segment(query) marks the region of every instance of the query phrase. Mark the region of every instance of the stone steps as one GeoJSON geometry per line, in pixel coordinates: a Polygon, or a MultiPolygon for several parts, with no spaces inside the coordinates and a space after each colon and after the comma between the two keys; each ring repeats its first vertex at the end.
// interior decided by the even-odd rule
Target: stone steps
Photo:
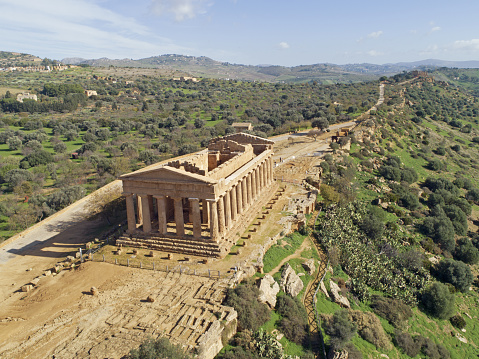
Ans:
{"type": "Polygon", "coordinates": [[[157,250],[167,252],[177,253],[200,256],[213,257],[220,257],[221,251],[221,246],[217,243],[210,243],[199,241],[184,239],[176,239],[157,237],[142,238],[140,237],[129,237],[123,236],[116,241],[117,245],[157,250]]]}

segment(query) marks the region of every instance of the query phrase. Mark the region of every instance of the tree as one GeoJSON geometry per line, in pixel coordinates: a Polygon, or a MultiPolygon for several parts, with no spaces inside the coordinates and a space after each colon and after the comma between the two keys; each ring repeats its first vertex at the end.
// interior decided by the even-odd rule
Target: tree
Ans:
{"type": "Polygon", "coordinates": [[[320,193],[326,205],[328,205],[332,203],[336,203],[340,201],[340,194],[331,186],[325,184],[321,184],[320,187],[320,193]]]}
{"type": "Polygon", "coordinates": [[[473,188],[467,192],[465,197],[467,200],[475,202],[476,204],[479,203],[479,189],[475,188],[473,188]]]}
{"type": "Polygon", "coordinates": [[[459,260],[463,261],[464,263],[471,264],[476,264],[479,260],[479,251],[473,244],[471,240],[466,237],[463,237],[457,241],[456,248],[454,252],[454,257],[459,260]]]}
{"type": "Polygon", "coordinates": [[[448,286],[439,282],[435,282],[426,289],[422,297],[422,303],[427,312],[436,317],[440,319],[448,319],[454,314],[455,310],[455,298],[454,294],[450,292],[448,286]]]}
{"type": "Polygon", "coordinates": [[[422,228],[424,233],[429,236],[445,250],[450,252],[454,250],[455,244],[454,236],[455,234],[454,227],[451,221],[448,217],[444,216],[433,216],[425,219],[423,223],[422,228]]]}
{"type": "Polygon", "coordinates": [[[120,190],[116,187],[108,187],[106,188],[102,188],[92,193],[86,207],[87,208],[87,212],[94,216],[99,215],[103,217],[108,223],[110,225],[112,224],[110,218],[116,213],[124,207],[124,201],[121,195],[120,190]]]}
{"type": "Polygon", "coordinates": [[[471,271],[470,267],[462,261],[456,261],[452,259],[443,259],[437,266],[435,272],[437,277],[441,280],[454,285],[459,291],[464,292],[468,291],[472,283],[474,278],[471,271]]]}
{"type": "Polygon", "coordinates": [[[148,110],[148,105],[146,101],[143,101],[142,107],[142,111],[144,112],[148,110]]]}
{"type": "Polygon", "coordinates": [[[171,344],[167,338],[163,337],[156,340],[150,338],[143,342],[138,349],[132,349],[126,357],[128,359],[155,359],[159,358],[178,359],[190,359],[192,358],[189,354],[184,352],[181,345],[175,345],[171,344]]]}
{"type": "Polygon", "coordinates": [[[319,118],[313,119],[312,122],[312,127],[316,127],[321,131],[329,127],[329,122],[326,118],[320,117],[319,118]]]}
{"type": "Polygon", "coordinates": [[[7,144],[10,150],[16,150],[20,149],[22,145],[22,141],[19,137],[15,136],[8,139],[7,140],[7,144]]]}
{"type": "Polygon", "coordinates": [[[206,121],[200,118],[196,118],[194,122],[195,129],[196,128],[202,128],[204,127],[206,122],[204,122],[206,121]]]}
{"type": "Polygon", "coordinates": [[[322,133],[320,132],[322,131],[313,129],[308,132],[308,137],[310,137],[314,139],[314,141],[316,141],[318,136],[322,133]]]}
{"type": "Polygon", "coordinates": [[[333,350],[340,350],[353,338],[357,331],[356,325],[350,321],[347,310],[340,310],[335,312],[331,321],[325,329],[326,334],[330,335],[330,344],[333,350]]]}
{"type": "Polygon", "coordinates": [[[63,142],[58,142],[53,145],[54,152],[55,151],[57,153],[64,153],[67,149],[67,147],[65,143],[63,142]]]}

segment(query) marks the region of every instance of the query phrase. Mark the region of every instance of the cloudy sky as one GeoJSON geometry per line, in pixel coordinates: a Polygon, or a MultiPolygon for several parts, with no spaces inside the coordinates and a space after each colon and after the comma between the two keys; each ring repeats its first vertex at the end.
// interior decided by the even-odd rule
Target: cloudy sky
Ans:
{"type": "Polygon", "coordinates": [[[210,57],[216,60],[245,64],[270,64],[291,66],[326,62],[339,64],[367,62],[381,64],[392,62],[413,61],[431,58],[446,60],[479,60],[479,0],[404,0],[400,1],[374,0],[338,0],[334,1],[314,0],[97,0],[0,0],[0,50],[23,52],[54,59],[69,57],[98,58],[102,57],[135,59],[171,53],[210,57]]]}

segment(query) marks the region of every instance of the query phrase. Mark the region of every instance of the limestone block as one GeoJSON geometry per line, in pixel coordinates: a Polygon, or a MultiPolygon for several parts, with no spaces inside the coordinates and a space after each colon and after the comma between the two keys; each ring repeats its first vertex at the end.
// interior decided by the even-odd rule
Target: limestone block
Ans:
{"type": "Polygon", "coordinates": [[[154,257],[154,252],[152,251],[149,252],[149,257],[154,257]]]}
{"type": "Polygon", "coordinates": [[[97,288],[95,287],[91,287],[90,291],[91,295],[95,296],[99,294],[99,292],[97,288]]]}
{"type": "Polygon", "coordinates": [[[272,308],[274,308],[276,304],[276,296],[280,289],[279,284],[275,281],[271,275],[267,274],[261,279],[259,287],[260,294],[258,298],[260,302],[268,304],[272,308]]]}
{"type": "Polygon", "coordinates": [[[44,276],[50,276],[52,274],[51,270],[48,270],[44,272],[44,276]]]}
{"type": "Polygon", "coordinates": [[[315,263],[314,259],[310,258],[312,259],[310,259],[303,263],[303,266],[308,273],[310,275],[311,275],[315,272],[316,268],[315,267],[315,263]]]}
{"type": "Polygon", "coordinates": [[[29,282],[33,285],[37,285],[39,283],[40,279],[40,277],[37,277],[35,278],[29,282]]]}
{"type": "Polygon", "coordinates": [[[340,288],[336,283],[331,280],[330,281],[330,293],[332,298],[334,302],[346,308],[350,308],[350,304],[348,299],[340,294],[340,288]]]}
{"type": "Polygon", "coordinates": [[[75,258],[72,256],[67,256],[66,260],[69,262],[73,262],[75,258]]]}
{"type": "Polygon", "coordinates": [[[287,262],[283,270],[281,280],[281,286],[286,293],[292,295],[290,296],[296,297],[300,292],[303,289],[304,285],[299,276],[295,272],[293,268],[287,262]]]}
{"type": "Polygon", "coordinates": [[[33,289],[33,285],[29,284],[22,286],[21,289],[22,292],[28,292],[33,289]]]}

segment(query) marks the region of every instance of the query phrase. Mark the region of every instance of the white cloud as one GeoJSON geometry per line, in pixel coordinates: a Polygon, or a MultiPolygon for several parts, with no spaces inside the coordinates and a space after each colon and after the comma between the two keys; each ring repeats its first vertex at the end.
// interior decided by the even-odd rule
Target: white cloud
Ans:
{"type": "Polygon", "coordinates": [[[37,55],[44,56],[47,51],[51,57],[53,52],[61,56],[97,57],[101,56],[116,57],[139,57],[168,52],[180,52],[181,48],[173,44],[170,40],[151,33],[148,28],[130,17],[119,14],[87,0],[49,0],[48,6],[41,2],[28,0],[21,2],[13,0],[0,0],[0,30],[2,34],[2,47],[6,50],[26,52],[32,52],[37,55]]]}
{"type": "Polygon", "coordinates": [[[420,52],[421,55],[425,55],[429,56],[436,53],[440,50],[439,46],[435,44],[431,45],[429,45],[426,49],[420,52]]]}
{"type": "Polygon", "coordinates": [[[170,13],[174,15],[176,21],[182,21],[186,19],[190,19],[195,17],[196,15],[205,13],[206,6],[211,6],[211,4],[207,4],[205,0],[152,0],[151,4],[151,8],[153,12],[159,15],[162,15],[170,13]]]}
{"type": "Polygon", "coordinates": [[[290,45],[286,42],[281,42],[280,41],[279,46],[282,49],[286,49],[290,48],[290,45]]]}
{"type": "Polygon", "coordinates": [[[383,55],[383,53],[375,50],[371,50],[367,52],[368,55],[374,57],[383,55]]]}
{"type": "Polygon", "coordinates": [[[454,42],[452,46],[455,49],[457,49],[469,51],[479,51],[479,39],[472,39],[470,40],[459,40],[454,42]]]}
{"type": "Polygon", "coordinates": [[[434,32],[441,30],[441,27],[437,26],[433,27],[432,27],[430,31],[431,33],[434,32]]]}
{"type": "Polygon", "coordinates": [[[383,31],[379,30],[380,31],[373,32],[367,35],[369,36],[366,37],[371,38],[377,38],[383,34],[383,31]]]}

